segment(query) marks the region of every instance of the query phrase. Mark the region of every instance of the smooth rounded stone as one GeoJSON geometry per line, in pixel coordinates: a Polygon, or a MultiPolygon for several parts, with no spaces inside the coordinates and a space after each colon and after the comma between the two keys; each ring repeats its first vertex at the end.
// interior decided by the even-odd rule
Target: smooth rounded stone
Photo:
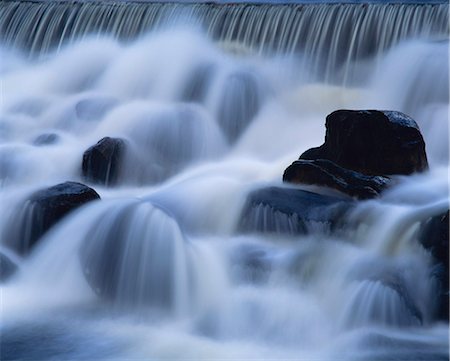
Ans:
{"type": "Polygon", "coordinates": [[[216,70],[215,64],[201,64],[194,69],[192,73],[187,80],[184,88],[181,95],[181,100],[189,102],[200,102],[204,101],[207,96],[207,93],[212,80],[212,78],[216,70]]]}
{"type": "Polygon", "coordinates": [[[367,259],[355,265],[348,275],[351,282],[350,302],[347,307],[344,313],[344,323],[346,327],[361,327],[373,324],[380,324],[398,327],[418,326],[423,324],[427,310],[423,309],[423,303],[417,299],[417,292],[415,292],[414,276],[411,276],[411,270],[397,268],[396,264],[385,260],[381,260],[375,261],[367,259]]]}
{"type": "Polygon", "coordinates": [[[75,104],[75,113],[78,119],[89,121],[94,121],[98,120],[104,116],[107,112],[117,105],[118,101],[114,98],[103,96],[98,96],[90,98],[82,99],[75,104]]]}
{"type": "Polygon", "coordinates": [[[354,288],[350,294],[350,302],[344,312],[345,317],[344,324],[345,328],[352,328],[363,327],[371,325],[380,325],[396,327],[409,327],[420,326],[423,322],[423,318],[422,314],[412,298],[409,295],[401,283],[386,283],[382,280],[363,280],[354,286],[354,288]]]}
{"type": "Polygon", "coordinates": [[[377,197],[390,183],[390,179],[382,176],[369,176],[343,168],[328,160],[321,159],[313,160],[305,160],[301,159],[292,163],[285,171],[283,175],[283,182],[299,184],[317,185],[332,188],[356,198],[361,199],[368,199],[377,197]]]}
{"type": "Polygon", "coordinates": [[[419,240],[423,247],[430,252],[435,262],[431,272],[431,276],[434,281],[435,287],[435,306],[436,310],[435,315],[436,319],[449,322],[449,211],[433,217],[423,223],[419,232],[419,240]]]}
{"type": "Polygon", "coordinates": [[[106,185],[112,185],[116,183],[119,177],[126,148],[126,144],[124,140],[119,138],[115,138],[105,137],[89,148],[84,152],[82,162],[82,173],[84,178],[93,182],[106,185]]]}
{"type": "Polygon", "coordinates": [[[261,232],[295,234],[306,234],[318,231],[322,231],[326,232],[335,230],[341,222],[346,213],[354,206],[355,202],[336,197],[314,193],[302,190],[290,188],[269,187],[253,191],[247,198],[246,203],[241,214],[241,220],[238,227],[240,231],[247,232],[261,232]]]}
{"type": "Polygon", "coordinates": [[[95,190],[83,184],[75,182],[65,182],[36,192],[29,197],[20,207],[15,213],[4,235],[7,245],[22,255],[27,254],[30,250],[37,242],[41,236],[68,214],[79,207],[91,201],[101,199],[95,190]]]}
{"type": "Polygon", "coordinates": [[[406,175],[427,170],[428,166],[424,140],[417,124],[412,118],[400,112],[394,111],[362,110],[337,110],[327,116],[325,141],[322,146],[310,149],[303,153],[299,158],[308,160],[323,159],[330,160],[340,166],[368,175],[386,175],[401,174],[406,175]]]}
{"type": "Polygon", "coordinates": [[[59,135],[54,133],[43,133],[38,136],[33,140],[32,144],[36,146],[43,146],[56,144],[60,139],[59,135]]]}
{"type": "Polygon", "coordinates": [[[105,210],[97,220],[88,225],[85,240],[79,250],[79,258],[85,278],[92,289],[99,297],[113,302],[119,306],[147,307],[152,306],[170,309],[177,307],[177,297],[186,297],[185,292],[191,292],[197,285],[193,285],[190,254],[194,256],[186,247],[190,247],[176,221],[164,211],[150,203],[144,202],[128,201],[105,210]]]}
{"type": "Polygon", "coordinates": [[[227,75],[222,81],[217,112],[218,120],[219,125],[230,143],[234,143],[249,125],[258,112],[261,107],[265,97],[263,86],[255,74],[247,71],[237,71],[227,75]]]}
{"type": "Polygon", "coordinates": [[[18,267],[18,265],[7,255],[4,252],[0,251],[0,282],[3,282],[8,280],[16,271],[18,267]]]}
{"type": "Polygon", "coordinates": [[[115,122],[129,116],[126,122],[121,121],[116,130],[122,128],[127,140],[126,153],[120,180],[124,182],[146,184],[161,182],[178,173],[183,169],[193,164],[215,159],[224,154],[226,148],[226,141],[214,120],[201,106],[190,103],[179,103],[170,105],[163,105],[145,104],[135,109],[126,106],[118,110],[109,121],[115,122]]]}

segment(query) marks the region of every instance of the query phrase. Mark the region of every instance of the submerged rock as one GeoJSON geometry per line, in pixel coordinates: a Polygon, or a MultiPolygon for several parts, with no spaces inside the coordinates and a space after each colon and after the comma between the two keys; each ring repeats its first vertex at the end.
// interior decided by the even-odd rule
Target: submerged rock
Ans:
{"type": "Polygon", "coordinates": [[[324,186],[335,189],[339,191],[360,199],[367,199],[377,197],[389,184],[389,178],[381,176],[369,176],[343,168],[328,160],[321,159],[315,160],[301,160],[292,163],[285,171],[283,177],[283,182],[324,186]]]}
{"type": "Polygon", "coordinates": [[[4,252],[0,251],[0,282],[3,282],[9,279],[16,271],[18,266],[17,265],[11,258],[11,257],[7,256],[4,252]]]}
{"type": "Polygon", "coordinates": [[[74,182],[65,182],[36,192],[30,196],[15,214],[9,228],[6,232],[4,238],[9,246],[21,254],[27,254],[41,236],[68,214],[77,208],[91,201],[101,198],[94,189],[80,183],[74,182]]]}
{"type": "Polygon", "coordinates": [[[54,133],[45,133],[36,137],[33,141],[33,145],[38,146],[44,146],[56,144],[60,139],[59,135],[54,133]]]}
{"type": "Polygon", "coordinates": [[[378,325],[397,327],[416,327],[422,325],[423,321],[422,313],[401,283],[395,282],[386,282],[383,280],[363,280],[354,284],[349,296],[350,302],[344,312],[344,326],[347,328],[354,328],[380,324],[378,325]]]}
{"type": "Polygon", "coordinates": [[[114,98],[103,96],[95,96],[90,98],[86,98],[78,101],[75,105],[75,113],[78,119],[89,121],[94,121],[98,120],[104,116],[107,112],[117,105],[118,101],[114,98]]]}
{"type": "Polygon", "coordinates": [[[192,278],[195,272],[190,265],[198,265],[197,255],[190,247],[175,219],[159,208],[147,202],[127,201],[104,210],[94,221],[87,225],[83,243],[79,250],[80,263],[87,282],[99,297],[113,302],[119,306],[146,307],[150,306],[173,310],[180,306],[180,300],[188,301],[191,294],[199,285],[192,278]]]}
{"type": "Polygon", "coordinates": [[[316,228],[320,228],[324,230],[334,230],[344,216],[352,207],[354,202],[340,198],[319,194],[297,189],[274,187],[269,187],[253,191],[248,197],[242,213],[239,229],[245,232],[265,232],[295,234],[307,234],[316,228]]]}
{"type": "Polygon", "coordinates": [[[420,231],[419,239],[424,248],[428,250],[433,257],[435,264],[432,270],[432,277],[435,282],[436,295],[435,302],[436,311],[435,316],[437,319],[449,322],[449,210],[439,215],[432,217],[423,224],[420,231]]]}
{"type": "Polygon", "coordinates": [[[126,147],[124,139],[105,137],[85,151],[83,155],[82,166],[82,173],[85,178],[90,181],[106,185],[111,185],[116,183],[120,173],[126,147]]]}
{"type": "Polygon", "coordinates": [[[325,159],[329,160],[340,166],[368,175],[384,175],[401,174],[406,175],[427,170],[428,166],[424,140],[416,122],[408,116],[400,112],[394,111],[360,110],[337,110],[327,116],[325,141],[322,146],[310,149],[303,153],[299,158],[308,160],[325,159]]]}
{"type": "Polygon", "coordinates": [[[403,268],[394,260],[381,257],[379,258],[364,258],[355,263],[348,274],[349,282],[347,291],[349,295],[348,302],[342,315],[343,325],[348,328],[363,327],[375,324],[396,327],[421,326],[426,319],[426,310],[421,299],[423,295],[417,292],[417,279],[422,276],[420,267],[411,270],[411,264],[403,268]]]}
{"type": "MultiPolygon", "coordinates": [[[[200,106],[196,104],[179,103],[170,105],[155,106],[146,104],[136,110],[130,106],[122,107],[114,114],[111,120],[125,117],[131,113],[126,122],[121,122],[115,129],[122,132],[127,140],[125,152],[125,158],[119,180],[127,183],[152,184],[161,182],[176,174],[190,165],[207,160],[216,159],[226,151],[226,143],[224,137],[213,118],[200,106]]],[[[103,130],[108,128],[108,120],[103,130]]]]}
{"type": "Polygon", "coordinates": [[[181,100],[189,102],[200,102],[204,101],[207,95],[209,87],[213,77],[216,70],[214,64],[207,63],[197,66],[187,80],[181,95],[181,100]]]}
{"type": "Polygon", "coordinates": [[[265,96],[263,91],[264,87],[258,77],[252,73],[247,71],[238,71],[228,75],[223,81],[221,88],[220,99],[218,106],[218,122],[226,137],[230,143],[234,143],[249,125],[260,109],[264,100],[265,96]]]}

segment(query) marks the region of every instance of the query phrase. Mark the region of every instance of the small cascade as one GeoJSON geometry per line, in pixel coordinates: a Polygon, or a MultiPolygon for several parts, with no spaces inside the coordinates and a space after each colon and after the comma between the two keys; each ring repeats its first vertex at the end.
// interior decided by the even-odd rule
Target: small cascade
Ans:
{"type": "MultiPolygon", "coordinates": [[[[441,2],[405,3],[376,1],[370,4],[310,2],[268,3],[109,1],[6,1],[0,2],[0,80],[3,90],[0,120],[0,245],[2,313],[0,326],[2,356],[8,359],[64,359],[235,360],[240,359],[319,360],[448,360],[448,244],[449,4],[441,2]],[[305,151],[324,143],[326,116],[337,109],[400,110],[413,117],[417,124],[400,114],[394,124],[406,146],[420,145],[420,164],[403,173],[401,165],[383,178],[357,175],[349,169],[333,174],[337,166],[316,167],[309,177],[285,179],[282,172],[305,151]],[[79,186],[91,197],[77,198],[79,186]],[[63,198],[48,198],[56,188],[63,198]],[[357,192],[368,185],[364,198],[357,192]]],[[[397,157],[378,130],[362,153],[374,155],[373,161],[382,169],[397,157]],[[379,156],[378,140],[388,151],[379,156]]],[[[357,112],[362,120],[376,112],[357,112]]],[[[396,166],[412,154],[405,152],[396,166]]]]}
{"type": "Polygon", "coordinates": [[[182,315],[194,310],[205,301],[201,297],[214,297],[209,292],[211,287],[203,273],[206,268],[219,272],[218,279],[226,277],[220,275],[220,262],[213,253],[189,241],[179,228],[176,221],[164,211],[150,203],[142,202],[127,202],[114,205],[99,214],[88,227],[79,251],[80,261],[86,278],[95,292],[103,298],[112,299],[119,307],[155,307],[182,315]]]}
{"type": "Polygon", "coordinates": [[[225,140],[217,127],[206,112],[198,106],[190,104],[168,105],[139,103],[135,102],[118,108],[109,114],[102,124],[100,131],[106,133],[112,130],[126,139],[129,145],[123,160],[123,166],[119,177],[122,182],[140,184],[160,182],[175,174],[187,166],[203,161],[214,159],[223,154],[226,148],[225,140]]]}
{"type": "Polygon", "coordinates": [[[101,34],[126,41],[139,37],[151,30],[166,28],[175,24],[199,27],[229,48],[237,48],[231,44],[239,44],[240,48],[266,53],[295,53],[306,54],[306,60],[315,65],[314,73],[324,73],[326,78],[330,78],[343,64],[347,64],[343,72],[349,72],[348,63],[362,60],[385,51],[401,41],[411,37],[434,40],[446,39],[449,33],[448,3],[416,4],[319,4],[225,4],[142,2],[77,1],[73,2],[32,1],[4,1],[0,6],[0,40],[4,46],[21,49],[33,56],[43,56],[53,49],[59,49],[68,43],[94,35],[101,34]]]}
{"type": "Polygon", "coordinates": [[[390,325],[401,327],[410,327],[422,325],[422,317],[419,311],[402,289],[396,289],[396,285],[386,285],[379,281],[371,281],[367,280],[355,285],[349,296],[354,301],[348,306],[346,327],[366,326],[375,324],[390,325]]]}

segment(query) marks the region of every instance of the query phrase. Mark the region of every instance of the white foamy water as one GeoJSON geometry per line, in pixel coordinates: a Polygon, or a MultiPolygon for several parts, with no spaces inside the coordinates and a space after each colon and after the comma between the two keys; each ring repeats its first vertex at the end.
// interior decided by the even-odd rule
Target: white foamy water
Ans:
{"type": "MultiPolygon", "coordinates": [[[[0,225],[2,233],[18,219],[17,211],[31,192],[68,180],[90,184],[103,198],[76,210],[48,232],[27,257],[16,256],[20,269],[2,288],[1,333],[6,356],[13,359],[101,359],[210,360],[214,359],[353,360],[444,360],[448,358],[448,325],[433,321],[434,305],[430,255],[416,242],[419,223],[448,209],[448,39],[440,42],[411,38],[360,63],[350,59],[341,70],[364,74],[363,81],[331,84],[310,76],[315,65],[308,65],[301,56],[261,55],[248,49],[242,52],[209,39],[199,30],[183,28],[147,34],[136,40],[120,42],[109,36],[88,37],[46,54],[45,59],[35,60],[3,46],[1,59],[13,59],[1,67],[2,103],[0,122],[0,225]],[[320,228],[308,236],[266,235],[242,235],[236,230],[248,191],[269,185],[281,185],[282,171],[306,149],[323,144],[325,115],[340,108],[355,109],[389,109],[403,111],[414,117],[423,133],[431,170],[419,175],[397,177],[397,184],[379,199],[361,202],[348,219],[357,226],[334,235],[324,234],[320,228]],[[105,136],[124,138],[129,146],[117,184],[111,188],[89,183],[81,176],[82,152],[105,136]],[[54,143],[36,145],[36,137],[53,133],[54,143]]],[[[2,248],[7,249],[9,241],[2,236],[2,248]]]]}

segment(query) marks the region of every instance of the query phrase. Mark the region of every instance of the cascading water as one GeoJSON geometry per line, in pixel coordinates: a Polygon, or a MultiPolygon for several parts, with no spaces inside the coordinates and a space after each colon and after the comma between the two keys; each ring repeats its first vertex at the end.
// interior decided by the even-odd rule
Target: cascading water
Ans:
{"type": "Polygon", "coordinates": [[[3,91],[0,121],[0,222],[2,278],[10,266],[18,269],[2,283],[1,358],[18,360],[71,359],[160,359],[431,360],[448,360],[448,323],[437,320],[438,304],[435,290],[443,285],[430,253],[418,242],[424,222],[448,210],[449,4],[190,4],[117,2],[49,2],[5,1],[0,4],[0,74],[3,91]],[[282,171],[306,149],[323,143],[325,115],[338,109],[399,109],[416,119],[424,136],[430,169],[424,173],[392,177],[396,183],[375,200],[357,201],[331,190],[308,186],[282,186],[282,171]],[[39,222],[38,209],[30,200],[40,190],[68,180],[91,185],[102,198],[82,205],[51,227],[31,246],[24,241],[34,222],[39,222]],[[324,208],[306,209],[316,218],[304,225],[295,213],[287,215],[261,203],[245,214],[246,199],[266,187],[298,188],[327,194],[333,213],[349,208],[338,224],[322,222],[324,208]],[[125,150],[113,155],[120,164],[119,170],[108,169],[100,182],[82,168],[96,163],[96,153],[86,162],[83,153],[102,139],[120,140],[125,150]]]}

